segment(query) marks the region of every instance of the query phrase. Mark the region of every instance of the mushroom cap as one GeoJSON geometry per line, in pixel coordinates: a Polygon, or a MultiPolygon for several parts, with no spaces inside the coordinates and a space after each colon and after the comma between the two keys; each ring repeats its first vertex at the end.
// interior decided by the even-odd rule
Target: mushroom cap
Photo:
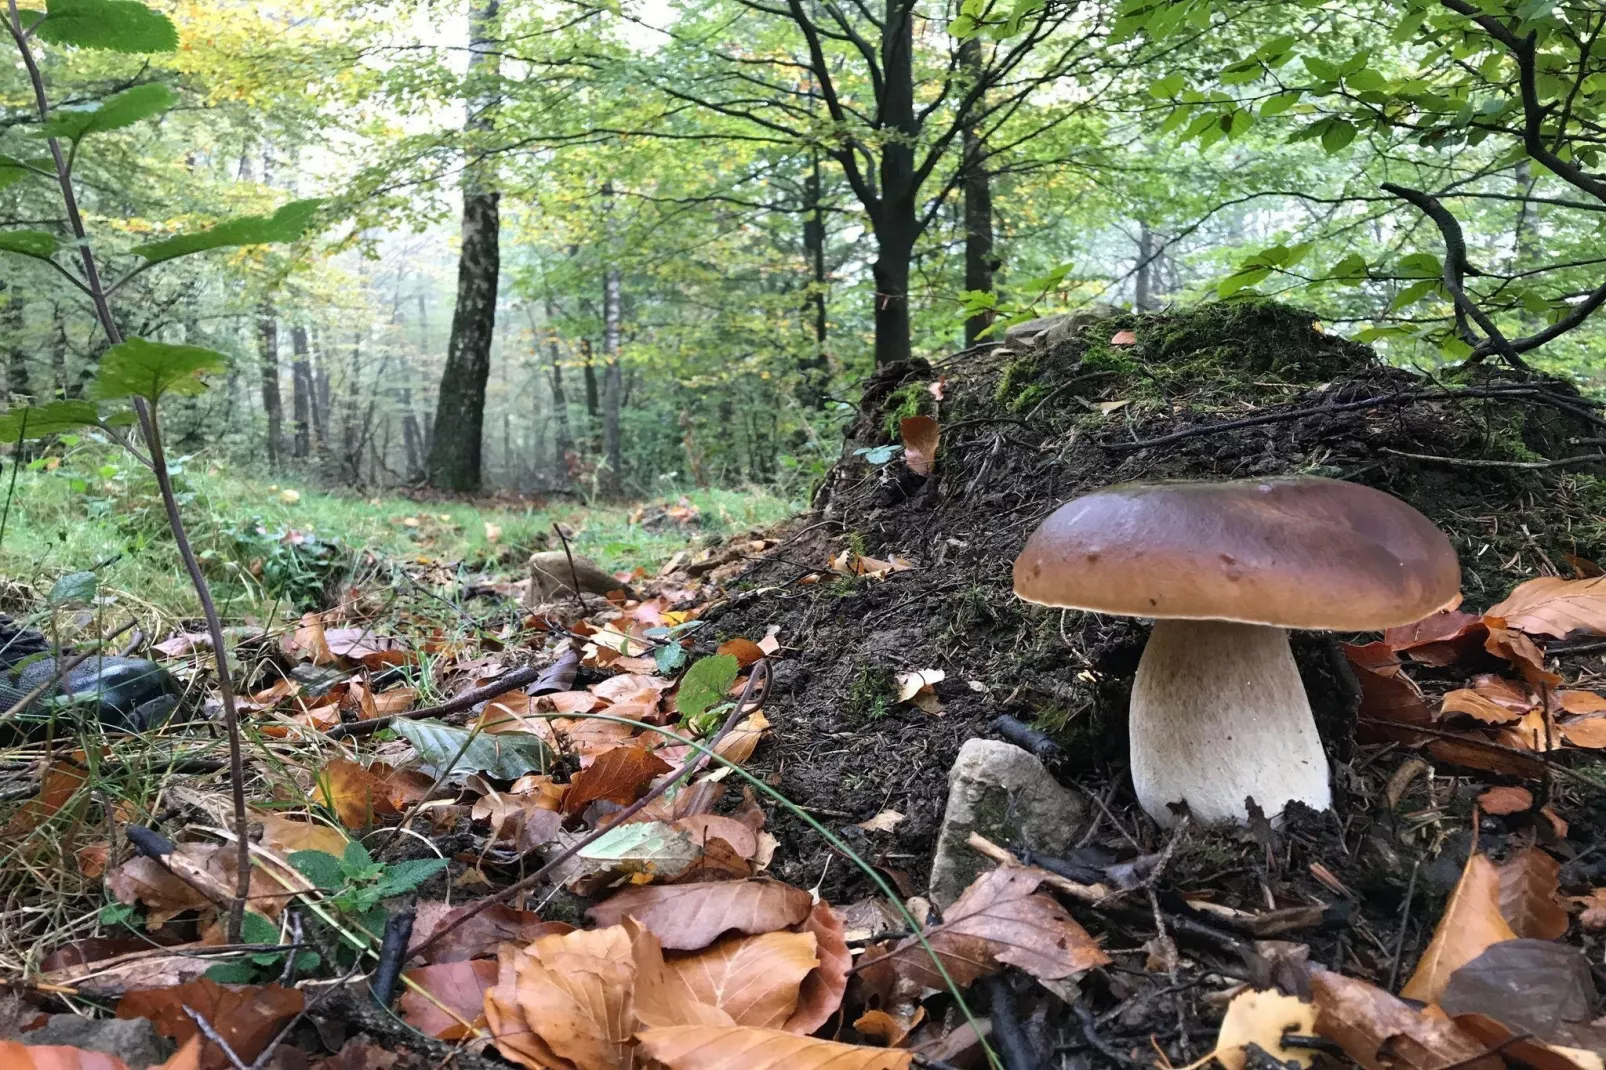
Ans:
{"type": "Polygon", "coordinates": [[[1014,590],[1021,599],[1038,604],[1152,618],[1213,619],[1304,629],[1363,631],[1409,624],[1447,605],[1460,591],[1460,567],[1450,541],[1432,522],[1398,498],[1359,484],[1316,477],[1285,477],[1234,481],[1133,483],[1106,488],[1064,503],[1035,530],[1014,565],[1014,590]]]}

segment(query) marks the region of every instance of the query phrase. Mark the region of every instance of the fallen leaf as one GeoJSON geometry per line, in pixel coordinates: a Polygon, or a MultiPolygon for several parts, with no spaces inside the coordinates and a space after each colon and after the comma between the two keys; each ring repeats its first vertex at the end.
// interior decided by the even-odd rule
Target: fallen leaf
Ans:
{"type": "Polygon", "coordinates": [[[302,616],[300,624],[286,640],[286,652],[292,655],[303,654],[315,665],[326,665],[334,663],[336,659],[330,649],[326,640],[326,635],[320,615],[314,612],[308,612],[302,616]]]}
{"type": "Polygon", "coordinates": [[[1465,714],[1485,724],[1502,724],[1519,719],[1523,711],[1515,710],[1498,703],[1471,689],[1456,689],[1444,695],[1439,716],[1455,713],[1465,714]]]}
{"type": "Polygon", "coordinates": [[[831,906],[823,901],[815,904],[809,916],[798,928],[815,936],[818,966],[803,979],[795,1011],[782,1027],[788,1032],[803,1035],[811,1034],[827,1023],[841,1006],[852,965],[852,954],[846,942],[844,925],[831,906]]]}
{"type": "Polygon", "coordinates": [[[858,823],[856,827],[869,831],[892,833],[906,819],[904,814],[898,811],[889,809],[880,812],[868,820],[858,823]]]}
{"type": "Polygon", "coordinates": [[[1378,642],[1364,645],[1343,644],[1342,649],[1355,672],[1363,694],[1357,716],[1364,720],[1411,725],[1429,725],[1435,720],[1425,704],[1420,688],[1402,672],[1398,657],[1386,643],[1378,642]]]}
{"type": "Polygon", "coordinates": [[[723,643],[716,649],[716,654],[727,654],[736,657],[739,667],[745,668],[761,659],[766,653],[759,644],[745,638],[737,637],[723,643]]]}
{"type": "Polygon", "coordinates": [[[1559,939],[1568,929],[1568,915],[1559,893],[1560,863],[1542,849],[1530,845],[1509,858],[1498,867],[1499,906],[1502,915],[1518,937],[1545,940],[1559,939]]]}
{"type": "Polygon", "coordinates": [[[1595,888],[1587,896],[1573,897],[1571,901],[1576,905],[1583,907],[1580,917],[1580,923],[1585,929],[1598,932],[1606,928],[1606,888],[1595,888]]]}
{"type": "Polygon", "coordinates": [[[1316,1022],[1316,1007],[1299,999],[1273,991],[1244,990],[1229,1003],[1218,1034],[1213,1056],[1226,1070],[1244,1070],[1247,1060],[1246,1046],[1252,1042],[1280,1063],[1294,1062],[1306,1068],[1313,1064],[1316,1052],[1307,1049],[1284,1047],[1282,1041],[1286,1034],[1312,1035],[1316,1022]]]}
{"type": "Polygon", "coordinates": [[[1432,1070],[1453,1065],[1458,1070],[1503,1070],[1502,1060],[1444,1016],[1417,1009],[1371,984],[1315,966],[1310,968],[1311,989],[1317,1012],[1316,1033],[1339,1044],[1348,1056],[1367,1070],[1432,1070]]]}
{"type": "Polygon", "coordinates": [[[910,1052],[855,1046],[777,1031],[736,1026],[700,1026],[656,1028],[639,1034],[642,1049],[671,1070],[909,1070],[913,1058],[910,1052]]]}
{"type": "Polygon", "coordinates": [[[946,675],[944,670],[930,669],[901,672],[896,673],[897,702],[910,702],[922,691],[930,690],[935,684],[945,679],[946,675]]]}
{"type": "MultiPolygon", "coordinates": [[[[146,928],[156,929],[177,914],[187,910],[204,910],[213,906],[212,901],[191,885],[179,878],[155,860],[144,856],[136,856],[111,871],[105,878],[106,888],[118,902],[128,905],[140,904],[147,908],[146,928]]],[[[206,845],[184,844],[178,850],[198,848],[206,845]]]]}
{"type": "MultiPolygon", "coordinates": [[[[43,776],[37,795],[22,805],[14,814],[1,833],[10,840],[26,836],[59,812],[78,795],[89,776],[85,770],[69,763],[52,762],[43,776]]],[[[79,800],[79,809],[87,800],[87,794],[79,800]]]]}
{"type": "Polygon", "coordinates": [[[338,829],[320,823],[296,821],[282,815],[270,812],[253,812],[250,819],[262,825],[261,845],[283,857],[297,851],[316,850],[338,857],[342,855],[349,841],[348,837],[338,829]]]}
{"type": "MultiPolygon", "coordinates": [[[[617,877],[630,875],[662,880],[672,879],[683,873],[699,859],[701,851],[685,832],[662,822],[646,821],[617,825],[579,852],[561,879],[572,887],[578,887],[584,882],[611,884],[617,877]]],[[[557,842],[564,842],[561,834],[557,842]]]]}
{"type": "Polygon", "coordinates": [[[697,950],[708,946],[721,935],[732,930],[753,936],[790,927],[804,921],[814,906],[809,892],[773,880],[759,878],[745,881],[694,883],[674,886],[646,885],[629,888],[590,908],[586,915],[598,926],[613,926],[632,916],[659,939],[666,950],[697,950]]]}
{"type": "Polygon", "coordinates": [[[1500,912],[1500,874],[1491,861],[1481,854],[1471,854],[1459,882],[1450,896],[1430,944],[1423,953],[1411,978],[1401,990],[1401,996],[1425,1003],[1435,1003],[1454,972],[1495,943],[1516,938],[1516,934],[1500,912]]]}
{"type": "Polygon", "coordinates": [[[582,1070],[632,1070],[637,1022],[631,1004],[638,971],[635,941],[638,930],[624,924],[596,930],[541,937],[523,950],[505,946],[499,954],[497,983],[485,992],[484,1007],[497,1049],[511,1061],[539,1070],[572,1065],[582,1070]]]}
{"type": "Polygon", "coordinates": [[[898,1004],[894,1009],[899,1013],[893,1013],[879,1008],[867,1010],[853,1022],[854,1029],[865,1036],[878,1039],[883,1047],[894,1048],[902,1046],[910,1034],[925,1018],[924,1006],[916,1004],[898,1004]]]}
{"type": "Polygon", "coordinates": [[[669,772],[672,767],[644,747],[629,746],[615,748],[601,754],[593,764],[576,774],[564,801],[563,812],[569,814],[579,813],[593,802],[602,801],[626,805],[635,802],[649,787],[654,777],[669,772]]]}
{"type": "Polygon", "coordinates": [[[367,767],[338,758],[328,762],[318,775],[315,789],[320,802],[334,810],[343,825],[352,829],[368,828],[379,817],[397,815],[424,798],[434,779],[414,771],[399,771],[382,762],[375,762],[367,767]]]}
{"type": "Polygon", "coordinates": [[[938,421],[929,416],[904,417],[900,422],[901,439],[904,445],[904,459],[911,472],[926,477],[931,474],[939,446],[940,432],[938,421]]]}
{"type": "MultiPolygon", "coordinates": [[[[1053,898],[1036,892],[1046,874],[1029,867],[1008,865],[983,873],[944,914],[943,924],[925,930],[926,941],[940,959],[954,982],[962,987],[1007,965],[1014,965],[1041,979],[1062,979],[1110,961],[1090,935],[1053,898]]],[[[900,976],[927,989],[942,990],[947,985],[917,937],[907,937],[881,961],[900,976]]]]}
{"type": "Polygon", "coordinates": [[[740,765],[750,759],[771,723],[761,710],[755,710],[731,729],[713,749],[715,754],[734,764],[740,765]]]}
{"type": "Polygon", "coordinates": [[[1527,682],[1535,686],[1554,687],[1561,682],[1561,677],[1544,669],[1544,655],[1526,635],[1507,626],[1506,620],[1493,615],[1485,615],[1484,622],[1489,631],[1484,645],[1488,652],[1512,663],[1527,682]]]}
{"type": "Polygon", "coordinates": [[[1588,960],[1582,950],[1547,940],[1522,938],[1493,945],[1453,974],[1440,997],[1441,1008],[1453,1017],[1469,1014],[1483,1014],[1506,1026],[1527,1033],[1543,1042],[1595,1049],[1606,1048],[1606,1028],[1589,1025],[1596,994],[1588,960]]]}
{"type": "Polygon", "coordinates": [[[1137,338],[1134,331],[1128,329],[1124,329],[1114,333],[1110,339],[1109,344],[1116,346],[1131,346],[1137,344],[1137,338]]]}
{"type": "Polygon", "coordinates": [[[99,840],[78,847],[73,853],[80,875],[88,879],[93,879],[103,875],[108,865],[111,845],[109,841],[99,840]]]}
{"type": "MultiPolygon", "coordinates": [[[[149,1018],[157,1031],[182,1044],[199,1033],[196,1025],[183,1008],[187,1006],[203,1017],[242,1060],[254,1060],[287,1022],[305,1008],[302,991],[273,984],[265,986],[223,986],[204,977],[177,987],[129,991],[118,1003],[115,1012],[118,1018],[149,1018]]],[[[210,1041],[205,1042],[199,1062],[207,1070],[225,1070],[233,1065],[225,1053],[210,1041]]]]}
{"type": "Polygon", "coordinates": [[[1481,1014],[1455,1015],[1454,1022],[1491,1052],[1497,1050],[1512,1063],[1533,1070],[1606,1070],[1606,1063],[1599,1052],[1549,1045],[1519,1034],[1500,1022],[1481,1014]]]}
{"type": "Polygon", "coordinates": [[[1487,790],[1478,797],[1478,805],[1485,813],[1502,816],[1527,811],[1533,807],[1533,796],[1528,790],[1520,787],[1498,786],[1487,790]]]}
{"type": "Polygon", "coordinates": [[[1606,695],[1580,690],[1561,690],[1553,693],[1551,698],[1563,713],[1576,715],[1606,713],[1606,695]]]}
{"type": "Polygon", "coordinates": [[[675,827],[686,831],[695,845],[706,848],[709,842],[715,839],[724,841],[742,859],[753,859],[759,851],[758,833],[733,818],[704,813],[676,819],[673,823],[675,827]]]}
{"type": "Polygon", "coordinates": [[[667,958],[665,964],[671,997],[719,1007],[738,1025],[781,1029],[797,1008],[800,987],[805,977],[818,966],[815,937],[810,933],[779,931],[753,936],[728,937],[699,952],[667,958]]]}
{"type": "Polygon", "coordinates": [[[43,1045],[27,1046],[15,1041],[0,1040],[0,1065],[9,1070],[128,1070],[127,1065],[118,1057],[100,1052],[88,1051],[76,1047],[43,1045]]]}
{"type": "Polygon", "coordinates": [[[399,999],[401,1015],[408,1025],[429,1036],[444,1040],[457,1040],[475,1035],[486,1026],[483,994],[497,982],[498,966],[494,960],[477,959],[433,964],[405,971],[402,976],[423,991],[407,987],[399,999]]]}
{"type": "Polygon", "coordinates": [[[1502,618],[1507,627],[1531,634],[1564,637],[1573,632],[1606,633],[1606,576],[1571,580],[1558,577],[1540,577],[1518,585],[1506,599],[1491,608],[1485,616],[1502,618]]]}
{"type": "MultiPolygon", "coordinates": [[[[573,931],[573,926],[560,922],[543,920],[537,912],[520,910],[497,902],[478,912],[431,947],[424,961],[429,964],[458,962],[494,954],[498,945],[505,942],[522,946],[546,935],[558,935],[573,931]]],[[[417,948],[478,904],[471,903],[455,906],[439,901],[422,901],[417,904],[414,927],[409,942],[409,948],[417,948]]]]}

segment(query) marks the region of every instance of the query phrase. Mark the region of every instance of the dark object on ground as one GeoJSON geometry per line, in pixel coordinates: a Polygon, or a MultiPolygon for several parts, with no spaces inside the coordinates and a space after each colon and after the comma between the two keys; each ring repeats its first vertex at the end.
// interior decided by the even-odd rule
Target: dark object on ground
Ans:
{"type": "MultiPolygon", "coordinates": [[[[90,716],[108,731],[139,732],[162,726],[177,707],[183,690],[164,668],[146,659],[105,656],[88,658],[70,670],[43,696],[16,715],[10,728],[27,737],[42,733],[50,723],[90,716]]],[[[49,685],[57,673],[57,659],[44,657],[26,663],[15,676],[8,675],[0,685],[0,710],[12,707],[41,685],[49,685]]]]}
{"type": "Polygon", "coordinates": [[[993,729],[1006,740],[1029,751],[1041,760],[1048,761],[1059,755],[1060,747],[1049,735],[1025,724],[1016,718],[1007,714],[996,717],[992,723],[993,729]]]}

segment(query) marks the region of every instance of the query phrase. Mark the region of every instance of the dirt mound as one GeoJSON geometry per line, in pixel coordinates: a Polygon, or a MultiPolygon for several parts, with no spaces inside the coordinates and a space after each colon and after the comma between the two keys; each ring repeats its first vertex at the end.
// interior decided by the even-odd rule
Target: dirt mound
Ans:
{"type": "MultiPolygon", "coordinates": [[[[1316,473],[1373,485],[1412,503],[1449,533],[1463,562],[1467,602],[1481,609],[1539,571],[1567,571],[1567,554],[1589,559],[1606,553],[1606,488],[1598,465],[1554,462],[1597,450],[1568,440],[1601,437],[1602,421],[1568,383],[1514,378],[1495,368],[1428,375],[1385,366],[1368,347],[1329,335],[1309,312],[1269,303],[1214,305],[1189,312],[1062,319],[1036,335],[961,353],[933,365],[918,361],[883,369],[869,382],[840,459],[791,537],[736,585],[750,590],[709,616],[719,636],[758,635],[773,623],[796,654],[777,664],[772,779],[787,795],[922,890],[946,793],[946,772],[961,743],[1006,712],[1051,733],[1064,748],[1055,772],[1104,802],[1103,834],[1157,842],[1124,783],[1126,690],[1148,629],[1141,622],[1025,606],[1011,594],[1011,564],[1030,531],[1058,504],[1092,488],[1130,480],[1316,473]],[[898,444],[900,419],[933,415],[941,424],[941,448],[933,475],[918,476],[884,447],[898,444]],[[879,578],[832,575],[808,585],[796,581],[845,550],[915,565],[879,578]],[[940,717],[897,702],[893,677],[916,669],[942,669],[940,717]],[[886,808],[908,815],[891,837],[852,827],[886,808]]],[[[1350,761],[1355,687],[1330,637],[1308,635],[1295,646],[1331,754],[1350,761]]],[[[1308,864],[1353,865],[1360,821],[1344,833],[1324,817],[1300,826],[1279,863],[1309,885],[1308,864]]],[[[812,848],[800,823],[778,875],[806,887],[822,880],[834,902],[864,891],[851,867],[812,848]]],[[[1241,865],[1264,876],[1264,852],[1230,835],[1193,844],[1175,872],[1197,874],[1241,865]]],[[[1375,860],[1358,906],[1390,929],[1405,891],[1398,861],[1375,860]]],[[[1387,768],[1340,772],[1339,794],[1364,808],[1398,758],[1387,768]]]]}

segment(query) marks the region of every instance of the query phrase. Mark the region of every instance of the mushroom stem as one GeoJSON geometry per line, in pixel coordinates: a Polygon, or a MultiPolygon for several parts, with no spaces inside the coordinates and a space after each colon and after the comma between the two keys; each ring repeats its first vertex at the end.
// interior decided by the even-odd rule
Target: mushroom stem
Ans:
{"type": "Polygon", "coordinates": [[[1304,687],[1291,653],[1286,629],[1221,620],[1157,620],[1137,670],[1130,702],[1131,771],[1138,800],[1146,812],[1165,828],[1179,820],[1166,804],[1185,801],[1195,821],[1247,823],[1246,797],[1252,797],[1268,817],[1276,818],[1288,803],[1296,800],[1320,811],[1331,804],[1328,768],[1304,687]]]}

